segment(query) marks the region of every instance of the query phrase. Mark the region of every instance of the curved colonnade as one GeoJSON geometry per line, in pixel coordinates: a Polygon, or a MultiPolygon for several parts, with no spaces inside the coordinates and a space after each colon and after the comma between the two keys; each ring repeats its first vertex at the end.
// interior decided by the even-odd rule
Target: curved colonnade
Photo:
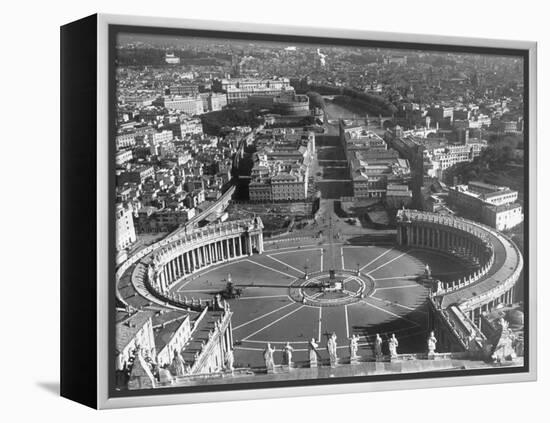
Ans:
{"type": "MultiPolygon", "coordinates": [[[[164,297],[168,296],[173,300],[177,299],[169,293],[171,287],[183,278],[191,276],[197,272],[211,266],[227,262],[251,255],[255,252],[263,253],[263,225],[260,218],[237,220],[192,230],[154,252],[151,256],[147,272],[147,281],[149,288],[164,297]]],[[[187,305],[186,299],[182,305],[187,305]]]]}
{"type": "Polygon", "coordinates": [[[199,300],[183,298],[169,291],[174,284],[205,268],[263,252],[263,225],[260,218],[255,218],[221,223],[180,232],[177,237],[170,236],[139,251],[118,267],[116,272],[117,290],[117,299],[132,313],[141,308],[140,304],[155,303],[165,309],[181,309],[198,312],[192,323],[191,333],[196,333],[180,352],[189,366],[188,375],[205,374],[221,370],[228,350],[232,350],[233,343],[231,321],[232,314],[227,303],[218,296],[210,301],[203,302],[199,300]],[[124,279],[128,278],[135,293],[123,298],[119,290],[119,281],[128,286],[124,279]]]}
{"type": "MultiPolygon", "coordinates": [[[[438,251],[462,259],[466,264],[470,264],[470,272],[465,276],[456,280],[444,282],[434,280],[430,297],[435,320],[446,326],[446,331],[453,334],[453,338],[459,341],[464,350],[481,349],[481,344],[486,340],[481,330],[481,316],[501,303],[506,304],[513,302],[515,285],[519,279],[523,268],[523,260],[521,252],[509,238],[492,228],[463,218],[442,215],[434,213],[403,209],[397,213],[397,244],[438,251]]],[[[444,340],[447,335],[434,326],[440,337],[444,340]]],[[[442,342],[451,348],[452,342],[442,342]]]]}
{"type": "MultiPolygon", "coordinates": [[[[260,218],[245,219],[217,224],[197,229],[188,229],[186,233],[181,233],[176,237],[170,236],[139,251],[130,257],[117,268],[115,275],[117,286],[117,298],[124,306],[128,305],[127,301],[121,296],[118,290],[118,284],[127,272],[131,272],[131,281],[137,292],[146,297],[144,290],[145,286],[164,302],[168,299],[174,301],[178,299],[168,292],[172,286],[184,278],[192,276],[198,271],[211,266],[242,258],[257,253],[263,253],[263,224],[260,218]]],[[[186,302],[173,305],[180,306],[187,306],[195,304],[186,302]]]]}
{"type": "Polygon", "coordinates": [[[436,281],[434,288],[437,296],[460,289],[477,281],[487,275],[494,263],[495,257],[494,247],[485,231],[467,220],[437,214],[411,210],[405,211],[401,210],[398,216],[397,241],[399,245],[435,250],[442,253],[450,255],[461,260],[471,269],[470,273],[462,278],[450,281],[436,281]]]}

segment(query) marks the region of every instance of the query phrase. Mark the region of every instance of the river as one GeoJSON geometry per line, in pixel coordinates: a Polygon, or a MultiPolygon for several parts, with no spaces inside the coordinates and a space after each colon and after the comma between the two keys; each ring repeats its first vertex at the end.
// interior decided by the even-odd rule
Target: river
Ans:
{"type": "Polygon", "coordinates": [[[325,113],[328,119],[330,120],[342,118],[347,119],[359,118],[360,116],[347,109],[332,102],[328,100],[325,100],[325,113]]]}

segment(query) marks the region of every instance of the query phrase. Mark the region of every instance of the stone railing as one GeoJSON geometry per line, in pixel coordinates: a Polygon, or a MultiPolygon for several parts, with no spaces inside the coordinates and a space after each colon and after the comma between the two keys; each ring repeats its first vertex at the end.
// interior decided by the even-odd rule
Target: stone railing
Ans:
{"type": "MultiPolygon", "coordinates": [[[[460,217],[443,215],[437,213],[407,209],[398,210],[397,216],[398,222],[409,222],[420,221],[437,224],[447,227],[454,228],[461,231],[469,233],[488,242],[488,238],[483,229],[484,225],[460,217]]],[[[490,229],[492,228],[486,227],[486,228],[490,229]]]]}
{"type": "Polygon", "coordinates": [[[487,303],[499,297],[514,287],[520,276],[522,268],[517,268],[514,272],[502,282],[492,289],[484,292],[473,297],[460,303],[460,307],[462,310],[466,310],[475,308],[487,303]]]}
{"type": "Polygon", "coordinates": [[[151,283],[148,273],[144,271],[143,282],[148,291],[157,299],[169,306],[175,307],[189,311],[205,312],[207,310],[226,310],[227,306],[226,302],[217,297],[210,299],[204,300],[200,298],[195,299],[195,297],[187,298],[187,296],[183,296],[179,293],[175,293],[171,291],[163,292],[158,289],[156,285],[151,283]]]}
{"type": "MultiPolygon", "coordinates": [[[[203,364],[204,359],[209,357],[208,352],[213,349],[217,342],[218,337],[222,335],[225,331],[230,321],[232,313],[225,309],[220,319],[215,321],[215,328],[209,331],[207,336],[207,340],[203,341],[200,351],[196,353],[195,360],[191,366],[190,373],[198,373],[198,371],[203,364]]],[[[198,327],[198,322],[194,328],[195,330],[197,325],[198,327]]],[[[204,318],[204,316],[200,319],[204,318]]]]}
{"type": "Polygon", "coordinates": [[[430,294],[435,295],[442,295],[456,291],[471,285],[477,282],[487,275],[491,269],[494,263],[495,256],[494,255],[494,251],[491,251],[491,256],[488,262],[486,263],[480,268],[468,275],[458,279],[446,282],[442,282],[440,287],[434,285],[434,291],[430,294]]]}

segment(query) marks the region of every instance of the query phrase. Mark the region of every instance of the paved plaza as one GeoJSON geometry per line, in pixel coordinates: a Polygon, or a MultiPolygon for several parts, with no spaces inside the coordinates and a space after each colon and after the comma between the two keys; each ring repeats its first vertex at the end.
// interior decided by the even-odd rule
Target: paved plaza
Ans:
{"type": "Polygon", "coordinates": [[[210,299],[225,288],[228,280],[242,290],[240,298],[228,299],[233,315],[232,321],[235,344],[235,360],[239,367],[254,367],[263,365],[262,351],[268,341],[277,349],[275,355],[276,361],[282,359],[282,348],[287,341],[294,347],[296,364],[307,360],[307,342],[313,338],[319,343],[321,354],[325,353],[327,337],[334,332],[338,336],[339,352],[343,358],[348,356],[348,338],[353,334],[360,336],[359,346],[361,355],[369,355],[372,350],[371,341],[377,332],[385,339],[394,332],[400,341],[400,352],[415,352],[419,342],[423,345],[428,327],[426,300],[429,290],[417,281],[418,276],[423,274],[425,265],[429,264],[434,275],[442,280],[455,278],[464,271],[463,264],[449,256],[430,251],[386,246],[330,244],[312,238],[298,240],[291,246],[268,245],[264,255],[256,255],[208,269],[175,285],[173,291],[188,298],[210,299]],[[345,284],[340,294],[315,293],[314,282],[328,279],[331,266],[345,284]],[[313,299],[305,303],[299,299],[304,296],[313,299]],[[302,297],[296,293],[300,288],[302,297]]]}

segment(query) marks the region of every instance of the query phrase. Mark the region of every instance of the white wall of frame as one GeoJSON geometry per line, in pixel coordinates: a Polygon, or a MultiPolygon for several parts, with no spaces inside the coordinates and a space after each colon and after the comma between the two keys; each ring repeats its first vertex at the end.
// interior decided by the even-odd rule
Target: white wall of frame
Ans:
{"type": "Polygon", "coordinates": [[[513,384],[284,399],[95,412],[58,397],[59,216],[59,25],[96,12],[325,27],[492,38],[539,40],[538,90],[539,94],[539,251],[539,351],[548,351],[548,336],[542,336],[549,320],[547,307],[540,307],[548,298],[548,271],[542,267],[549,248],[543,242],[549,226],[542,218],[549,206],[544,183],[550,176],[545,160],[550,158],[547,141],[550,136],[544,117],[549,108],[548,89],[550,35],[544,3],[533,0],[515,1],[494,1],[464,0],[456,2],[392,0],[388,2],[283,0],[268,2],[253,0],[164,1],[126,0],[117,1],[97,0],[93,2],[56,1],[46,2],[20,0],[4,4],[2,27],[2,97],[0,103],[4,120],[2,182],[4,188],[2,250],[3,263],[2,292],[3,339],[8,341],[0,351],[4,380],[0,387],[3,406],[1,414],[11,420],[53,418],[71,421],[148,422],[203,419],[213,417],[224,421],[255,422],[288,421],[327,422],[336,420],[393,422],[466,421],[542,421],[540,415],[546,407],[549,374],[545,356],[539,353],[539,383],[513,384]]]}

